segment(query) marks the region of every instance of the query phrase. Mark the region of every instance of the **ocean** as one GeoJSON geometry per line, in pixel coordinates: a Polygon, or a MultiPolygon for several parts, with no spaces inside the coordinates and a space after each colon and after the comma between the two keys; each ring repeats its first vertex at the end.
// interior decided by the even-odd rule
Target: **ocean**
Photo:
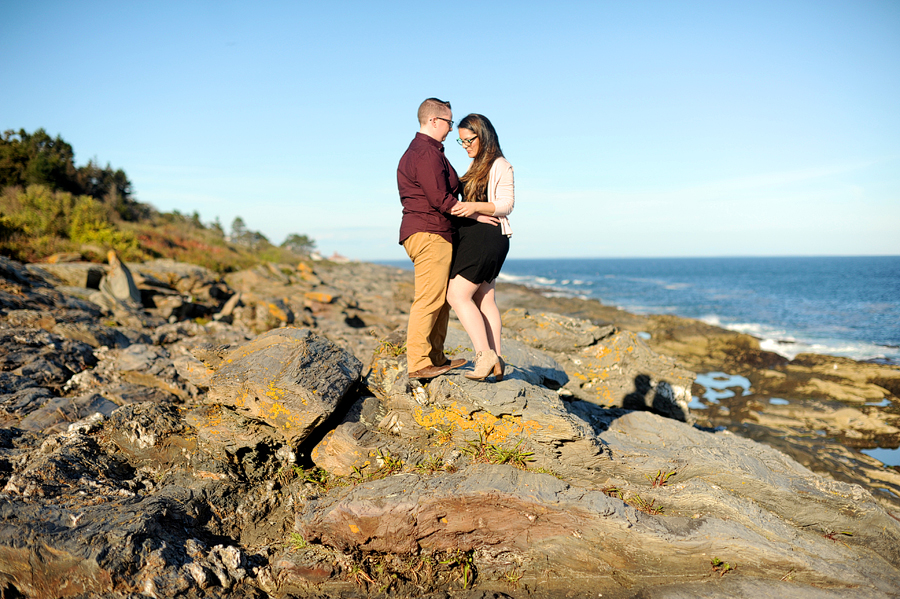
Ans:
{"type": "MultiPolygon", "coordinates": [[[[875,257],[791,257],[585,259],[507,259],[499,280],[542,289],[551,294],[591,298],[636,314],[673,314],[756,336],[764,349],[792,358],[799,353],[817,353],[900,365],[900,256],[875,257]]],[[[411,269],[411,263],[390,262],[394,265],[411,269]]]]}

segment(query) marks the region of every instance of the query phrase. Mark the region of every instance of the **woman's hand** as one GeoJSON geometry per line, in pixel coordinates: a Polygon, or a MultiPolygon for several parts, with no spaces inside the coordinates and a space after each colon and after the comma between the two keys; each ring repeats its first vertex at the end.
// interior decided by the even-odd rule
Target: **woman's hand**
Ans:
{"type": "Polygon", "coordinates": [[[458,202],[451,210],[450,214],[459,217],[471,217],[478,212],[474,202],[458,202]]]}
{"type": "Polygon", "coordinates": [[[499,226],[500,222],[499,218],[493,216],[482,214],[478,214],[478,216],[474,219],[481,223],[492,224],[490,225],[499,226]]]}

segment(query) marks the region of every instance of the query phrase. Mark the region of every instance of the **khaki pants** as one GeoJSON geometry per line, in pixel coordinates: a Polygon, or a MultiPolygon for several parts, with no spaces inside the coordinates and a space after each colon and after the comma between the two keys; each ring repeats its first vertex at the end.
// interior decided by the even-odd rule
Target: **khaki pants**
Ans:
{"type": "Polygon", "coordinates": [[[407,337],[408,372],[412,373],[426,367],[443,365],[447,359],[443,352],[443,345],[446,338],[450,307],[446,300],[446,292],[452,258],[452,244],[436,234],[420,232],[412,235],[405,240],[403,245],[414,264],[415,278],[415,296],[410,310],[407,337]]]}

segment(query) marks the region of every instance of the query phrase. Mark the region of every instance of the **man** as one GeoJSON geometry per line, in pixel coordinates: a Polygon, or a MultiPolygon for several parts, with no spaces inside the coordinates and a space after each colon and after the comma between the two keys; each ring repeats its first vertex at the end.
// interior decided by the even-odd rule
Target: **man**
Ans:
{"type": "Polygon", "coordinates": [[[450,307],[446,302],[446,293],[453,252],[453,227],[448,217],[451,210],[458,202],[460,188],[457,173],[444,155],[443,142],[452,129],[453,123],[450,103],[429,97],[420,106],[418,112],[420,129],[401,159],[397,170],[398,188],[403,209],[403,215],[400,230],[400,240],[414,264],[415,276],[415,296],[410,310],[407,337],[407,357],[409,378],[432,378],[465,364],[465,359],[448,360],[443,351],[443,345],[446,338],[450,307]]]}

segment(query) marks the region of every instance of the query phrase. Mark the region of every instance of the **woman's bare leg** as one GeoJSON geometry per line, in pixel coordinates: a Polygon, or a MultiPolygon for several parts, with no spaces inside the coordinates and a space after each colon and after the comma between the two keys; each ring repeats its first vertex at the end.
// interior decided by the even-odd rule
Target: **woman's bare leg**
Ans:
{"type": "Polygon", "coordinates": [[[470,338],[476,353],[485,351],[491,348],[484,317],[473,299],[480,286],[473,283],[458,275],[449,280],[447,292],[447,300],[455,312],[460,322],[470,338]]]}
{"type": "Polygon", "coordinates": [[[495,288],[496,280],[489,283],[484,283],[479,286],[473,297],[473,301],[480,311],[486,332],[487,340],[490,346],[499,357],[501,354],[501,333],[502,325],[500,312],[495,300],[495,288]]]}

